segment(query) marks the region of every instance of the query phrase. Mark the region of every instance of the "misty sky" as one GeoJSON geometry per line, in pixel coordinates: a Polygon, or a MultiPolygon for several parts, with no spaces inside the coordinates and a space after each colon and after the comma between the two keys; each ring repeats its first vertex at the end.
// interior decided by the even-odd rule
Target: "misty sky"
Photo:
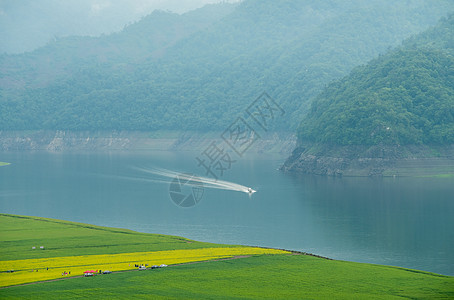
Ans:
{"type": "MultiPolygon", "coordinates": [[[[206,4],[221,2],[221,0],[0,0],[0,53],[17,53],[32,50],[47,43],[51,38],[72,35],[99,35],[103,33],[107,34],[112,32],[119,31],[126,25],[135,21],[157,9],[181,13],[201,7],[206,4]]],[[[230,0],[225,2],[236,2],[239,0],[230,0]]]]}

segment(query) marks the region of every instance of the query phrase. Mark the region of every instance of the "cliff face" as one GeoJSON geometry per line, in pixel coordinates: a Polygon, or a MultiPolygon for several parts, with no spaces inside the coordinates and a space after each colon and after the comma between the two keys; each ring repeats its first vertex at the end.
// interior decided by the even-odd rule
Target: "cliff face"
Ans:
{"type": "Polygon", "coordinates": [[[82,132],[75,132],[71,133],[63,131],[36,131],[18,132],[4,131],[0,133],[0,151],[34,150],[62,151],[65,150],[84,150],[107,149],[128,149],[131,144],[131,139],[120,133],[105,134],[82,132]]]}
{"type": "Polygon", "coordinates": [[[425,146],[421,145],[407,146],[377,146],[298,146],[280,169],[284,171],[318,175],[337,176],[425,176],[445,174],[454,174],[454,145],[446,146],[425,146]]]}
{"type": "MultiPolygon", "coordinates": [[[[208,133],[194,132],[164,131],[150,132],[132,132],[128,131],[114,132],[58,131],[0,131],[0,151],[43,150],[55,152],[63,151],[112,150],[161,150],[184,151],[202,151],[213,142],[222,143],[221,133],[215,132],[206,132],[208,133]]],[[[289,155],[296,144],[296,136],[292,133],[270,133],[255,141],[249,151],[253,153],[280,153],[284,155],[289,155]]]]}

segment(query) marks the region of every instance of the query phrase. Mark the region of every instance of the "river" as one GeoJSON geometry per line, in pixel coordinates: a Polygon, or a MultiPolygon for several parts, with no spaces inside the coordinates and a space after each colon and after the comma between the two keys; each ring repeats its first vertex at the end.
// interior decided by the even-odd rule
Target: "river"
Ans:
{"type": "Polygon", "coordinates": [[[106,226],[126,228],[143,232],[177,235],[197,240],[218,243],[254,245],[299,250],[336,259],[398,266],[450,275],[454,275],[454,178],[333,178],[281,173],[278,169],[286,157],[268,154],[252,154],[236,158],[220,179],[235,182],[258,190],[250,197],[242,192],[205,188],[198,204],[192,207],[180,207],[173,202],[169,193],[169,179],[147,173],[140,169],[160,168],[206,176],[205,171],[196,160],[200,153],[160,151],[140,152],[73,152],[57,153],[25,152],[4,152],[0,154],[0,161],[10,162],[11,165],[0,167],[0,212],[54,218],[106,226]]]}

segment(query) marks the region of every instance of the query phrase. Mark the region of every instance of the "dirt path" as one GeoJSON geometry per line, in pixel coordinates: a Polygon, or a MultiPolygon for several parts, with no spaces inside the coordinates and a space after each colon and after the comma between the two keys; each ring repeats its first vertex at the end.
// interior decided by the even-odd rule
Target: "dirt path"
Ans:
{"type": "MultiPolygon", "coordinates": [[[[225,258],[209,260],[199,261],[190,262],[177,264],[170,265],[167,267],[172,267],[177,266],[194,264],[221,261],[251,257],[253,255],[242,255],[240,256],[236,256],[225,258]]],[[[80,278],[85,277],[82,275],[78,275],[76,276],[64,277],[41,281],[39,281],[10,286],[0,287],[0,289],[11,288],[11,287],[24,286],[42,283],[59,281],[63,280],[67,280],[76,278],[80,278]]],[[[121,273],[125,272],[140,271],[137,269],[131,269],[133,270],[128,270],[114,271],[111,273],[121,273]]],[[[151,270],[151,268],[147,268],[147,270],[151,270]]],[[[108,274],[103,274],[106,275],[108,274]]]]}

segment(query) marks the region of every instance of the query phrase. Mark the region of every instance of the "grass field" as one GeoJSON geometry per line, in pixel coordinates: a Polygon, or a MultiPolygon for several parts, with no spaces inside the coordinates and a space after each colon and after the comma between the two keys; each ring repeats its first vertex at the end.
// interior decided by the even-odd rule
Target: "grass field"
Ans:
{"type": "Polygon", "coordinates": [[[101,270],[120,271],[137,269],[136,265],[148,265],[148,266],[165,264],[169,265],[229,258],[240,256],[244,256],[268,254],[282,254],[286,252],[281,250],[247,247],[219,247],[217,248],[183,249],[175,250],[113,254],[57,257],[40,259],[31,259],[0,261],[0,270],[14,270],[14,272],[4,272],[0,273],[0,287],[47,280],[62,278],[62,276],[78,276],[82,275],[84,271],[91,270],[101,270]]]}
{"type": "MultiPolygon", "coordinates": [[[[132,231],[48,219],[0,215],[1,234],[0,239],[1,270],[15,262],[27,267],[27,262],[44,267],[46,260],[59,261],[63,264],[82,264],[84,260],[91,266],[111,257],[113,263],[117,258],[124,265],[129,255],[131,261],[140,260],[140,263],[159,263],[196,261],[248,254],[253,256],[235,259],[170,266],[166,268],[143,271],[122,272],[85,278],[75,278],[0,289],[0,298],[35,299],[88,298],[162,298],[223,299],[227,298],[246,299],[299,299],[304,298],[319,299],[338,298],[381,299],[385,298],[444,299],[454,299],[454,277],[394,267],[329,260],[305,255],[297,255],[277,250],[203,243],[177,237],[137,233],[132,231]],[[40,246],[39,240],[44,244],[45,250],[31,250],[31,245],[40,246]],[[87,257],[83,258],[77,250],[82,250],[87,257]],[[132,247],[140,251],[128,251],[132,247]]],[[[16,273],[1,273],[1,275],[11,275],[16,273]]],[[[48,271],[40,269],[38,273],[48,271]]]]}
{"type": "Polygon", "coordinates": [[[71,276],[82,275],[87,269],[116,271],[136,269],[135,264],[168,264],[176,264],[248,255],[284,253],[283,251],[250,247],[222,245],[196,242],[179,237],[145,234],[122,229],[108,228],[78,223],[34,217],[15,216],[0,214],[1,233],[0,238],[0,287],[32,282],[61,278],[62,274],[71,272],[71,276]],[[14,272],[5,272],[9,270],[14,270],[14,272]]]}
{"type": "Polygon", "coordinates": [[[81,278],[16,287],[0,290],[0,297],[35,298],[49,299],[98,297],[105,298],[129,298],[133,296],[137,298],[170,299],[176,298],[209,299],[223,299],[227,298],[248,299],[380,299],[388,298],[437,299],[452,299],[454,295],[454,278],[428,273],[411,271],[392,267],[326,260],[304,255],[267,255],[239,259],[177,266],[163,269],[101,275],[93,278],[81,278]]]}
{"type": "Polygon", "coordinates": [[[0,214],[0,226],[1,230],[0,241],[0,260],[9,260],[89,255],[159,251],[181,249],[191,249],[221,247],[227,246],[193,241],[180,237],[155,234],[146,234],[124,229],[109,228],[86,224],[51,219],[0,214]],[[39,250],[40,246],[44,246],[45,250],[39,250]],[[32,250],[33,245],[38,249],[32,250]]]}

